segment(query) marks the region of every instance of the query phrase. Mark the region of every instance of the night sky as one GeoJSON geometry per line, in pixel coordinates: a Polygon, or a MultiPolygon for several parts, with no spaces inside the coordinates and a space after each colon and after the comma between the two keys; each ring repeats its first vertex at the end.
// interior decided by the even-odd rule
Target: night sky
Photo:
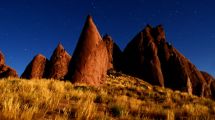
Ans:
{"type": "Polygon", "coordinates": [[[215,13],[215,0],[0,0],[0,50],[5,54],[7,66],[8,65],[17,70],[20,75],[28,64],[36,54],[41,53],[49,58],[59,42],[61,42],[69,53],[72,54],[86,18],[88,14],[92,15],[101,35],[108,33],[120,47],[123,50],[129,41],[148,24],[155,26],[161,24],[164,26],[166,33],[167,41],[171,42],[176,48],[201,70],[206,71],[215,76],[215,13]]]}

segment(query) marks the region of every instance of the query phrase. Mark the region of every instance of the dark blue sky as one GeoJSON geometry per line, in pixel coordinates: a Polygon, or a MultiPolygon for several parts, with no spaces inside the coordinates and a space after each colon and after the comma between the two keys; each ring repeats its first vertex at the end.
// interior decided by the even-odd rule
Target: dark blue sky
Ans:
{"type": "Polygon", "coordinates": [[[69,53],[72,54],[84,23],[85,19],[88,14],[92,15],[97,26],[102,35],[109,33],[122,50],[132,38],[148,24],[155,26],[161,24],[164,26],[166,33],[167,40],[172,43],[175,47],[189,59],[201,70],[207,71],[215,76],[215,46],[215,0],[0,0],[0,49],[5,55],[7,64],[17,70],[20,75],[23,72],[26,66],[37,53],[43,53],[48,59],[59,42],[61,42],[69,53]]]}

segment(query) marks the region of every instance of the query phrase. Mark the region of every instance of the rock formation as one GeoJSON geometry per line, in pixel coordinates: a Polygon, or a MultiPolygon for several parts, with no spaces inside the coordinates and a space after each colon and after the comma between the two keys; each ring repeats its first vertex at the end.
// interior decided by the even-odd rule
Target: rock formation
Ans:
{"type": "Polygon", "coordinates": [[[0,65],[4,65],[5,63],[4,56],[2,52],[0,50],[0,65]]]}
{"type": "Polygon", "coordinates": [[[206,85],[204,91],[204,97],[215,99],[215,80],[213,76],[207,73],[208,72],[201,71],[202,74],[206,81],[206,85]]]}
{"type": "Polygon", "coordinates": [[[157,46],[155,42],[154,43],[155,39],[152,35],[152,30],[154,29],[150,26],[148,26],[141,32],[128,44],[123,53],[124,59],[124,64],[123,66],[124,72],[141,78],[150,83],[156,85],[164,86],[164,80],[162,72],[161,67],[160,61],[158,55],[158,50],[157,46]]]}
{"type": "Polygon", "coordinates": [[[46,78],[47,74],[46,72],[49,64],[49,62],[47,58],[41,54],[37,54],[39,55],[36,55],[30,63],[29,63],[24,72],[21,76],[21,78],[31,79],[35,78],[37,79],[46,78]]]}
{"type": "Polygon", "coordinates": [[[54,51],[52,55],[50,60],[50,64],[48,72],[48,78],[50,78],[64,80],[64,77],[67,75],[70,61],[71,59],[71,57],[66,51],[62,45],[63,44],[59,44],[55,50],[54,51]]]}
{"type": "MultiPolygon", "coordinates": [[[[215,80],[213,80],[210,85],[210,89],[211,95],[209,98],[213,98],[211,99],[215,100],[215,80]]],[[[208,97],[207,95],[206,97],[208,97]]]]}
{"type": "MultiPolygon", "coordinates": [[[[70,80],[74,83],[84,83],[90,85],[98,86],[104,83],[106,77],[107,71],[114,69],[140,78],[154,85],[156,85],[186,92],[200,96],[203,96],[215,99],[215,81],[213,77],[207,73],[199,71],[195,66],[172,45],[166,41],[165,32],[162,26],[160,25],[154,28],[149,25],[134,37],[132,41],[128,44],[123,52],[119,49],[110,36],[106,35],[102,38],[99,33],[96,26],[93,21],[92,17],[88,16],[76,47],[72,58],[65,50],[61,44],[56,48],[49,62],[44,56],[38,55],[32,60],[21,77],[30,79],[33,78],[51,78],[64,80],[66,79],[70,80]]],[[[4,56],[0,53],[0,69],[6,72],[9,68],[2,66],[4,63],[4,56]]],[[[9,70],[8,74],[10,75],[14,74],[12,70],[9,70]]],[[[3,75],[0,71],[0,77],[3,75]]]]}
{"type": "Polygon", "coordinates": [[[102,39],[97,29],[96,25],[95,25],[91,16],[88,16],[81,34],[72,58],[71,62],[70,71],[68,75],[72,80],[73,83],[84,83],[97,86],[103,84],[106,78],[108,63],[108,54],[105,42],[102,39]]]}
{"type": "Polygon", "coordinates": [[[124,60],[123,71],[126,73],[139,77],[152,84],[157,85],[163,86],[177,90],[188,92],[188,93],[203,96],[206,85],[205,79],[199,70],[186,58],[171,45],[166,42],[165,33],[162,26],[160,25],[154,28],[149,25],[142,31],[128,44],[123,53],[124,60]]]}
{"type": "Polygon", "coordinates": [[[17,72],[13,69],[6,65],[5,66],[5,61],[3,53],[0,51],[0,78],[6,78],[11,77],[15,78],[19,76],[18,75],[17,72]]]}
{"type": "Polygon", "coordinates": [[[206,84],[206,82],[200,71],[186,58],[174,48],[170,48],[173,49],[169,51],[170,56],[169,60],[166,64],[166,66],[162,66],[163,68],[163,70],[167,70],[165,75],[165,86],[171,88],[175,90],[181,90],[179,91],[189,92],[190,94],[194,94],[199,96],[203,96],[204,90],[204,88],[206,84]]]}
{"type": "Polygon", "coordinates": [[[119,70],[121,69],[122,53],[122,52],[118,46],[112,39],[109,35],[105,35],[103,38],[103,39],[106,44],[107,49],[108,53],[108,61],[109,59],[108,66],[108,70],[114,69],[115,70],[119,70]]]}

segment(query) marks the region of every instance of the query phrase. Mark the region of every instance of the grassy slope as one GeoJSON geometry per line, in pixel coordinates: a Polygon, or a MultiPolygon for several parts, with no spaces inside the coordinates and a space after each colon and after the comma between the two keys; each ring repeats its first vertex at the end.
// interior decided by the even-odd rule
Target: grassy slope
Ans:
{"type": "Polygon", "coordinates": [[[105,86],[99,88],[78,84],[79,85],[74,85],[69,82],[66,82],[54,80],[32,80],[8,79],[0,80],[0,120],[9,119],[25,120],[36,119],[44,120],[49,119],[64,120],[71,119],[108,119],[148,119],[167,119],[171,120],[176,119],[211,119],[214,117],[215,109],[215,103],[211,100],[189,95],[186,93],[182,93],[168,89],[161,88],[156,86],[152,86],[144,81],[128,76],[120,74],[109,75],[105,86]]]}

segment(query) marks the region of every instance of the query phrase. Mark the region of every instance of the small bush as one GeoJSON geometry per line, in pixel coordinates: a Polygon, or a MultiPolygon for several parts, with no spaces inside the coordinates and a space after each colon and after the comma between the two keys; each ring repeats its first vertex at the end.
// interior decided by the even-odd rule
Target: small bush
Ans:
{"type": "Polygon", "coordinates": [[[110,113],[115,117],[120,117],[122,114],[122,108],[120,106],[116,105],[112,105],[110,108],[110,113]]]}
{"type": "Polygon", "coordinates": [[[104,100],[103,99],[101,95],[97,95],[94,101],[96,103],[103,103],[104,100]]]}

